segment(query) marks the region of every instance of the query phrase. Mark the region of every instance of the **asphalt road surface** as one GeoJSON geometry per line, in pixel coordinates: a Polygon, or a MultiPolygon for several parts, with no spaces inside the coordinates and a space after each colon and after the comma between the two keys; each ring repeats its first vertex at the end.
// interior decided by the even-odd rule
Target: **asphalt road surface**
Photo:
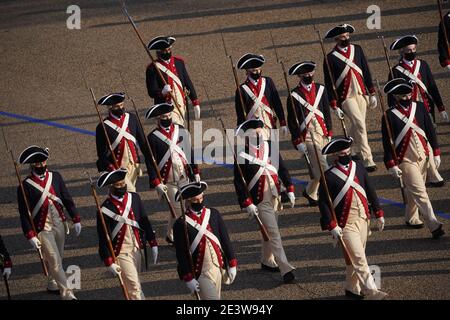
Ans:
{"type": "MultiPolygon", "coordinates": [[[[81,9],[81,30],[69,30],[66,25],[68,7],[73,1],[0,1],[0,40],[1,46],[0,75],[0,120],[15,156],[32,143],[50,148],[49,168],[61,172],[81,213],[83,229],[79,239],[72,233],[67,237],[64,266],[75,265],[81,267],[81,289],[74,292],[79,299],[122,299],[116,279],[108,274],[98,255],[94,204],[84,170],[97,177],[94,131],[98,121],[89,93],[83,81],[82,72],[98,97],[107,93],[126,89],[136,102],[142,115],[152,103],[145,88],[145,71],[149,59],[116,1],[76,1],[81,9]]],[[[229,63],[222,46],[221,29],[231,55],[236,59],[246,52],[261,53],[267,58],[263,73],[273,78],[285,103],[286,91],[280,67],[276,60],[269,33],[272,32],[280,58],[288,65],[306,59],[318,62],[317,81],[322,82],[322,56],[314,26],[324,33],[336,24],[347,22],[356,27],[352,40],[364,48],[374,78],[383,83],[387,80],[387,68],[378,34],[384,35],[388,44],[400,35],[415,34],[419,37],[419,56],[429,62],[446,105],[450,102],[449,73],[439,66],[437,52],[437,28],[439,21],[436,1],[291,1],[193,0],[189,1],[129,1],[128,10],[135,20],[146,42],[158,35],[174,35],[177,39],[173,51],[184,58],[201,100],[203,129],[220,128],[206,101],[205,88],[215,110],[222,116],[228,129],[235,127],[234,82],[229,63]],[[366,25],[368,5],[377,4],[381,10],[381,30],[369,30],[366,25]]],[[[201,164],[202,178],[210,184],[206,196],[208,205],[219,209],[227,224],[239,263],[236,281],[230,286],[223,286],[223,299],[343,299],[344,263],[341,251],[332,247],[330,235],[320,229],[318,208],[309,208],[301,195],[304,181],[308,179],[305,161],[300,159],[287,137],[281,141],[282,154],[296,183],[297,205],[279,212],[279,224],[287,257],[296,267],[297,285],[283,285],[280,275],[260,271],[260,234],[256,226],[238,206],[230,168],[219,165],[201,164]]],[[[400,192],[382,162],[380,109],[368,111],[367,120],[369,139],[378,168],[371,176],[386,213],[386,228],[381,234],[374,227],[367,246],[368,263],[380,267],[382,290],[389,292],[389,299],[450,299],[450,226],[449,187],[428,190],[434,207],[448,234],[436,242],[426,229],[410,230],[405,227],[400,192]]],[[[15,191],[17,183],[12,164],[1,142],[0,163],[0,231],[12,256],[14,265],[10,283],[13,299],[59,299],[45,292],[46,284],[36,255],[22,234],[18,216],[15,191]]],[[[177,277],[175,251],[164,242],[168,213],[164,204],[158,202],[155,192],[148,189],[148,180],[144,177],[138,181],[138,188],[157,233],[160,249],[159,262],[141,274],[146,299],[192,299],[186,287],[177,277]]],[[[450,152],[449,126],[438,117],[438,136],[442,151],[441,175],[448,181],[450,177],[450,152]]],[[[335,136],[343,133],[333,114],[335,136]]],[[[146,120],[145,129],[148,133],[156,123],[146,120]]],[[[28,174],[28,167],[22,167],[21,176],[28,174]]],[[[397,52],[391,54],[391,63],[397,60],[397,52]]],[[[0,298],[7,294],[0,284],[0,298]]],[[[327,51],[333,44],[326,42],[327,51]]],[[[290,79],[293,87],[297,79],[290,79]]],[[[209,143],[205,136],[204,146],[209,143]]]]}

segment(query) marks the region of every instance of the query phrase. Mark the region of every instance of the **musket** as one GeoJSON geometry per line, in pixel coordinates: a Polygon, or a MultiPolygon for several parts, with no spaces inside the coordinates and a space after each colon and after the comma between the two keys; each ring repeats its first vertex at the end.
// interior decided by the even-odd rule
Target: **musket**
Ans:
{"type": "MultiPolygon", "coordinates": [[[[36,236],[38,235],[36,227],[33,220],[28,199],[22,181],[18,167],[18,165],[14,157],[12,150],[9,147],[2,124],[2,133],[7,152],[9,152],[13,163],[20,188],[26,208],[27,212],[27,217],[31,226],[32,230],[36,236]]],[[[36,249],[39,257],[43,272],[46,277],[48,276],[48,270],[43,257],[41,249],[36,249]]]]}
{"type": "MultiPolygon", "coordinates": [[[[145,133],[144,127],[140,118],[140,116],[133,98],[127,93],[128,96],[132,103],[140,128],[142,131],[145,138],[146,148],[148,149],[151,160],[156,173],[158,178],[161,182],[163,182],[163,178],[162,177],[154,156],[153,151],[148,140],[148,138],[146,134],[145,133]]],[[[177,217],[175,210],[169,198],[167,193],[164,193],[164,198],[169,208],[170,213],[173,219],[176,219],[177,217]]],[[[123,80],[121,73],[120,74],[121,78],[125,89],[126,90],[125,82],[123,80]]]]}
{"type": "MultiPolygon", "coordinates": [[[[86,170],[85,172],[89,180],[90,185],[91,189],[91,193],[94,199],[97,210],[97,214],[102,226],[102,230],[105,236],[107,244],[108,250],[111,256],[114,264],[116,261],[116,256],[113,247],[109,232],[103,215],[101,209],[99,202],[98,197],[94,183],[89,173],[86,170]]],[[[122,278],[121,272],[117,276],[124,296],[126,300],[130,300],[129,294],[125,284],[122,278]]],[[[78,150],[78,145],[77,148],[78,150]]]]}
{"type": "MultiPolygon", "coordinates": [[[[387,116],[386,110],[378,79],[376,79],[377,89],[380,102],[380,107],[383,115],[383,119],[384,119],[387,131],[389,140],[389,143],[394,161],[395,165],[398,166],[398,160],[397,155],[393,141],[392,129],[391,124],[387,116]]],[[[406,204],[405,186],[404,185],[403,178],[400,176],[399,180],[400,184],[400,188],[403,201],[404,204],[406,204]]]]}
{"type": "MultiPolygon", "coordinates": [[[[225,126],[221,117],[218,117],[210,101],[209,95],[205,85],[202,83],[210,108],[216,120],[218,120],[221,124],[224,133],[226,137],[227,141],[231,148],[233,153],[234,161],[238,169],[239,174],[244,186],[246,195],[248,198],[252,199],[249,189],[241,168],[238,162],[238,161],[233,145],[229,140],[229,138],[226,131],[225,126]]],[[[268,232],[258,215],[255,215],[256,220],[260,228],[261,233],[263,237],[264,241],[269,241],[270,239],[268,232]]]]}
{"type": "Polygon", "coordinates": [[[445,41],[447,48],[447,52],[449,59],[450,57],[450,45],[448,39],[448,31],[447,31],[443,15],[442,4],[440,0],[437,0],[440,18],[442,24],[445,41]]]}
{"type": "Polygon", "coordinates": [[[225,41],[222,30],[221,31],[221,37],[226,57],[229,58],[235,82],[236,89],[239,95],[239,96],[242,112],[245,120],[247,117],[247,113],[245,110],[245,106],[243,98],[242,93],[237,74],[236,67],[233,60],[232,56],[228,53],[225,41]]]}
{"type": "Polygon", "coordinates": [[[89,89],[96,111],[106,139],[109,151],[113,160],[113,164],[115,168],[115,169],[119,169],[119,165],[116,157],[112,147],[110,139],[108,134],[102,117],[99,110],[96,98],[95,97],[93,89],[88,87],[86,79],[83,72],[82,73],[83,78],[86,88],[88,88],[89,89]]]}
{"type": "MultiPolygon", "coordinates": [[[[334,78],[330,65],[325,49],[322,37],[319,29],[315,30],[317,31],[322,51],[326,65],[328,75],[332,84],[332,89],[334,97],[337,103],[339,100],[339,96],[338,96],[334,78]]],[[[348,137],[348,135],[344,119],[342,116],[342,118],[338,117],[341,123],[341,124],[345,137],[348,137]]]]}
{"type": "MultiPolygon", "coordinates": [[[[127,9],[125,2],[124,2],[120,0],[119,1],[122,5],[122,10],[124,14],[127,18],[128,20],[131,24],[136,34],[148,55],[157,72],[158,76],[163,84],[167,86],[167,82],[162,73],[149,49],[145,43],[137,28],[137,26],[132,18],[128,12],[127,9]]],[[[179,112],[183,120],[184,123],[185,120],[181,108],[178,103],[173,94],[173,92],[169,92],[169,94],[171,98],[179,112]]]]}
{"type": "MultiPolygon", "coordinates": [[[[191,271],[191,272],[195,278],[195,271],[194,264],[190,247],[190,245],[188,233],[188,229],[186,219],[186,212],[181,194],[180,187],[178,181],[178,189],[180,193],[180,205],[182,213],[181,216],[183,222],[185,242],[186,244],[186,253],[191,271]]],[[[194,294],[196,298],[196,300],[201,300],[199,293],[200,292],[194,291],[194,294]]]]}
{"type": "Polygon", "coordinates": [[[391,65],[387,48],[385,41],[384,36],[380,36],[377,38],[381,39],[383,45],[385,57],[389,70],[389,72],[392,80],[393,79],[394,79],[393,71],[391,65]]]}
{"type": "MultiPolygon", "coordinates": [[[[282,70],[286,86],[291,104],[291,108],[293,112],[298,129],[300,141],[304,143],[305,141],[303,137],[301,127],[299,123],[297,113],[292,94],[288,80],[286,71],[284,63],[284,61],[280,60],[278,54],[273,37],[272,33],[270,32],[269,31],[277,62],[281,65],[282,70]]],[[[304,154],[308,169],[308,172],[311,179],[313,179],[314,178],[310,159],[308,152],[305,152],[304,154]]],[[[300,108],[301,115],[303,119],[306,119],[304,115],[303,109],[301,105],[300,106],[299,110],[300,108]]],[[[305,125],[307,125],[306,123],[305,121],[305,125]]]]}

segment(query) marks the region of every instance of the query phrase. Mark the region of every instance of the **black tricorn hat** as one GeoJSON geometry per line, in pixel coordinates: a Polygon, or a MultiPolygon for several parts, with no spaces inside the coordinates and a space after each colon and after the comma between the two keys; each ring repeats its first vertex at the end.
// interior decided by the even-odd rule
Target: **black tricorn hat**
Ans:
{"type": "Polygon", "coordinates": [[[102,97],[98,100],[98,105],[105,105],[109,106],[114,105],[118,103],[123,102],[125,99],[125,94],[124,92],[120,92],[118,93],[111,93],[102,97]]]}
{"type": "Polygon", "coordinates": [[[48,148],[42,148],[38,146],[34,145],[32,145],[23,150],[18,159],[19,164],[28,164],[39,163],[44,161],[48,159],[49,155],[48,148]]]}
{"type": "Polygon", "coordinates": [[[290,67],[289,72],[288,70],[289,75],[299,75],[311,72],[315,69],[316,65],[316,63],[312,61],[305,61],[297,63],[296,63],[290,67]]]}
{"type": "Polygon", "coordinates": [[[163,50],[168,48],[177,40],[173,37],[167,36],[159,36],[152,39],[147,46],[149,50],[163,50]]]}
{"type": "Polygon", "coordinates": [[[346,149],[350,148],[353,142],[353,138],[349,137],[348,138],[344,137],[340,138],[337,138],[333,139],[327,144],[323,147],[322,152],[323,155],[331,154],[339,152],[346,149]]]}
{"type": "Polygon", "coordinates": [[[174,110],[174,106],[172,104],[166,103],[160,103],[162,104],[158,104],[151,107],[149,109],[146,113],[145,116],[147,119],[154,118],[155,118],[161,115],[172,112],[174,110]]]}
{"type": "Polygon", "coordinates": [[[202,193],[206,190],[208,186],[206,182],[202,181],[198,182],[192,182],[180,187],[180,188],[179,192],[178,190],[175,196],[175,200],[178,201],[180,200],[180,196],[183,200],[188,199],[194,197],[202,193]]]}
{"type": "Polygon", "coordinates": [[[258,68],[262,66],[265,62],[265,59],[263,55],[259,55],[251,53],[246,53],[238,60],[236,65],[238,69],[247,69],[258,68]]]}
{"type": "Polygon", "coordinates": [[[409,80],[407,80],[403,78],[396,78],[391,80],[388,83],[387,82],[383,88],[384,93],[387,94],[402,95],[411,93],[413,90],[413,82],[409,80]]]}
{"type": "Polygon", "coordinates": [[[398,50],[403,48],[409,45],[418,43],[418,38],[414,35],[408,35],[397,39],[390,45],[390,50],[398,50]]]}
{"type": "Polygon", "coordinates": [[[100,188],[113,184],[119,181],[124,180],[127,173],[127,169],[123,168],[119,168],[119,169],[111,171],[106,171],[101,174],[97,181],[97,187],[100,188]]]}
{"type": "Polygon", "coordinates": [[[337,26],[327,31],[326,35],[325,33],[325,37],[326,39],[330,38],[334,38],[344,33],[352,33],[356,30],[355,29],[352,25],[348,24],[343,24],[338,26],[337,26]]]}
{"type": "Polygon", "coordinates": [[[264,123],[262,120],[258,119],[251,119],[247,120],[237,127],[236,130],[235,135],[237,136],[242,130],[242,132],[246,132],[247,130],[252,129],[262,128],[264,127],[264,123]]]}

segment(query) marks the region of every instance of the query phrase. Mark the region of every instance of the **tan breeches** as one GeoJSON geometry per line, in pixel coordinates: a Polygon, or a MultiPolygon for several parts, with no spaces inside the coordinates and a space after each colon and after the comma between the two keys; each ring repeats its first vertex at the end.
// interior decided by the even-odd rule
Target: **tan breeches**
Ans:
{"type": "MultiPolygon", "coordinates": [[[[318,191],[320,183],[320,170],[317,159],[314,149],[314,146],[309,134],[308,134],[305,141],[309,157],[311,163],[311,167],[313,176],[313,178],[308,184],[306,188],[306,193],[312,198],[316,200],[318,199],[318,191]]],[[[325,157],[323,157],[321,152],[322,148],[326,145],[327,141],[326,137],[317,133],[314,134],[315,142],[319,158],[323,169],[326,170],[328,167],[328,165],[325,157]]]]}
{"type": "Polygon", "coordinates": [[[366,96],[359,94],[343,100],[342,109],[345,114],[349,124],[348,129],[348,133],[354,140],[352,147],[352,154],[360,153],[366,166],[374,164],[370,146],[369,146],[366,128],[366,112],[368,104],[366,96]]]}
{"type": "Polygon", "coordinates": [[[261,262],[266,265],[274,267],[279,266],[282,275],[283,275],[295,269],[288,261],[283,247],[280,233],[277,220],[277,216],[273,206],[275,206],[274,201],[268,201],[264,200],[257,205],[260,219],[267,230],[270,238],[269,242],[262,240],[262,253],[261,262]]]}
{"type": "Polygon", "coordinates": [[[144,294],[142,290],[139,278],[139,273],[141,269],[142,257],[141,250],[136,249],[131,252],[125,253],[120,253],[117,257],[117,262],[121,269],[122,278],[131,300],[145,300],[144,294]]]}
{"type": "Polygon", "coordinates": [[[48,268],[49,275],[48,278],[49,286],[50,288],[53,281],[56,281],[62,299],[70,299],[70,295],[72,294],[72,290],[68,288],[67,278],[63,266],[62,261],[64,252],[65,234],[65,229],[63,223],[59,222],[60,223],[55,223],[50,231],[41,231],[38,236],[39,239],[42,244],[42,252],[44,260],[48,268]]]}
{"type": "MultiPolygon", "coordinates": [[[[168,182],[166,185],[168,189],[168,195],[169,199],[173,206],[175,210],[177,217],[179,217],[181,213],[181,205],[179,201],[175,201],[175,196],[178,190],[178,188],[177,184],[168,182]]],[[[172,240],[173,240],[173,226],[177,218],[173,218],[171,214],[169,212],[169,218],[167,226],[166,235],[168,237],[172,240]]],[[[182,182],[180,182],[180,185],[182,185],[182,182]]]]}
{"type": "Polygon", "coordinates": [[[420,161],[413,162],[404,160],[399,166],[402,171],[402,175],[405,186],[406,203],[405,214],[405,220],[412,224],[416,224],[420,223],[419,212],[424,219],[426,225],[430,231],[434,231],[440,224],[436,217],[426,190],[425,184],[427,171],[427,159],[425,158],[420,161]]]}
{"type": "Polygon", "coordinates": [[[220,300],[221,294],[222,275],[220,269],[218,261],[217,256],[210,242],[207,238],[205,246],[205,251],[203,263],[202,270],[201,274],[198,280],[200,288],[200,292],[199,293],[202,300],[220,300]]]}
{"type": "Polygon", "coordinates": [[[172,122],[181,125],[185,127],[187,127],[186,111],[186,105],[185,101],[181,92],[176,84],[175,83],[172,87],[173,91],[173,94],[177,102],[177,104],[173,103],[174,107],[174,109],[172,112],[172,122]]]}
{"type": "Polygon", "coordinates": [[[353,265],[347,265],[345,289],[357,294],[361,292],[364,294],[368,293],[373,290],[377,290],[376,284],[370,271],[366,257],[365,250],[369,228],[369,219],[359,216],[357,212],[351,211],[346,225],[343,231],[343,240],[346,246],[353,265]]]}

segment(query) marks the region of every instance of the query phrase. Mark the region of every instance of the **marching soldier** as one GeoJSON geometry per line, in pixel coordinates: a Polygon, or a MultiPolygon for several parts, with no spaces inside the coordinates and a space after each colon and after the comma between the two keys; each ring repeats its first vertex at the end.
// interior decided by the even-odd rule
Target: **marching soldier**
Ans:
{"type": "Polygon", "coordinates": [[[176,39],[172,37],[158,36],[150,41],[148,45],[148,50],[156,50],[157,57],[156,64],[163,76],[167,84],[165,86],[159,75],[153,63],[148,66],[146,72],[146,83],[149,96],[154,99],[154,104],[166,103],[171,103],[175,105],[173,113],[173,122],[185,126],[187,125],[185,119],[187,112],[187,96],[190,99],[194,107],[194,114],[196,120],[200,119],[200,102],[197,96],[195,89],[187,71],[184,60],[181,57],[172,55],[172,46],[176,39]],[[173,97],[176,101],[172,101],[173,97]]]}
{"type": "Polygon", "coordinates": [[[447,34],[447,40],[446,42],[444,30],[442,22],[439,25],[438,40],[438,44],[439,60],[442,67],[448,69],[446,70],[450,71],[450,48],[447,47],[447,45],[450,41],[450,12],[449,12],[443,17],[445,25],[445,30],[447,34]]]}
{"type": "Polygon", "coordinates": [[[321,215],[321,224],[322,230],[329,230],[333,237],[335,247],[340,238],[342,238],[350,258],[346,268],[345,295],[356,299],[380,300],[385,298],[387,294],[377,289],[374,279],[370,271],[365,252],[367,238],[370,233],[369,226],[372,209],[377,219],[377,224],[380,231],[384,230],[384,213],[380,206],[376,192],[370,181],[366,170],[361,162],[352,160],[350,153],[350,147],[353,142],[353,138],[337,138],[328,143],[322,150],[323,155],[338,155],[337,160],[325,173],[325,177],[328,191],[322,183],[319,189],[319,207],[321,215]],[[327,200],[328,192],[334,207],[331,209],[327,200]],[[333,219],[332,211],[334,209],[337,221],[333,219]]]}
{"type": "Polygon", "coordinates": [[[11,274],[12,270],[12,261],[1,236],[0,237],[0,269],[2,272],[2,276],[6,278],[8,280],[11,274]]]}
{"type": "Polygon", "coordinates": [[[397,78],[388,82],[384,88],[385,94],[394,96],[395,102],[386,113],[389,124],[390,123],[397,159],[393,155],[386,125],[384,119],[382,123],[382,132],[384,152],[384,161],[388,170],[394,178],[403,178],[406,196],[405,220],[407,225],[417,228],[423,227],[423,223],[420,219],[419,212],[424,219],[426,225],[435,239],[444,235],[443,226],[437,219],[435,215],[425,187],[427,173],[428,161],[434,161],[437,169],[440,164],[440,152],[434,127],[423,103],[412,99],[414,88],[413,84],[402,78],[397,78]],[[433,152],[434,158],[429,157],[433,152]]]}
{"type": "Polygon", "coordinates": [[[209,208],[204,205],[204,192],[208,186],[204,181],[188,183],[180,189],[176,196],[177,201],[187,200],[188,204],[184,219],[179,217],[174,224],[174,238],[180,279],[185,282],[191,293],[198,292],[202,300],[221,300],[221,283],[232,284],[237,274],[237,261],[228,233],[226,226],[219,212],[213,208],[209,208]],[[186,244],[186,232],[190,242],[186,244]],[[189,256],[189,252],[192,256],[192,261],[189,256]]]}
{"type": "MultiPolygon", "coordinates": [[[[147,146],[145,140],[145,135],[138,123],[138,120],[135,114],[126,112],[124,107],[125,93],[111,93],[99,99],[98,104],[108,106],[109,110],[108,117],[103,120],[110,142],[119,166],[127,169],[126,183],[129,191],[136,192],[136,186],[137,178],[143,174],[142,166],[138,151],[140,149],[144,155],[146,165],[150,181],[155,178],[155,173],[151,163],[147,146]]],[[[110,154],[108,143],[101,123],[96,127],[96,144],[98,159],[96,164],[99,172],[107,171],[111,171],[115,169],[115,164],[110,154]]]]}
{"type": "Polygon", "coordinates": [[[294,146],[302,155],[306,152],[309,156],[313,173],[313,178],[308,184],[306,188],[303,192],[303,196],[308,200],[310,206],[318,206],[318,192],[320,181],[320,172],[314,150],[314,145],[317,146],[319,156],[323,167],[328,167],[326,159],[322,156],[321,151],[324,146],[331,140],[332,132],[332,126],[329,103],[326,90],[324,86],[314,81],[314,77],[316,65],[313,61],[305,61],[292,65],[289,71],[289,75],[297,75],[300,81],[297,87],[293,89],[291,93],[295,107],[295,114],[292,107],[291,98],[287,98],[288,123],[292,138],[292,142],[294,146]],[[309,130],[314,130],[315,145],[312,141],[312,138],[309,130]],[[299,123],[301,132],[297,129],[299,123]],[[298,119],[294,119],[297,115],[298,119]]]}
{"type": "MultiPolygon", "coordinates": [[[[146,119],[157,118],[158,120],[157,126],[148,136],[148,140],[154,154],[156,162],[161,173],[162,181],[156,178],[151,181],[151,185],[155,188],[161,198],[167,193],[170,201],[176,209],[180,210],[180,203],[175,200],[175,196],[180,186],[185,184],[191,180],[200,181],[200,171],[198,167],[194,162],[189,133],[183,126],[173,122],[174,108],[173,104],[161,103],[150,108],[146,114],[146,119]]],[[[166,240],[169,244],[173,244],[173,226],[175,219],[171,216],[167,225],[166,240]]]]}
{"type": "MultiPolygon", "coordinates": [[[[392,69],[393,78],[402,78],[414,81],[412,96],[413,101],[420,101],[426,110],[435,121],[434,108],[436,104],[442,118],[446,121],[450,120],[443,104],[442,99],[429,66],[426,61],[416,58],[416,53],[418,40],[416,36],[407,35],[396,40],[390,45],[390,50],[398,50],[401,56],[399,63],[392,69]]],[[[443,186],[445,182],[434,164],[434,160],[431,158],[427,176],[430,186],[437,187],[443,186]]],[[[397,101],[389,94],[388,99],[390,105],[394,105],[397,101]]],[[[388,80],[392,80],[391,73],[388,80]]],[[[429,156],[433,159],[433,153],[429,156]]]]}
{"type": "Polygon", "coordinates": [[[325,38],[334,38],[336,45],[332,51],[327,55],[331,70],[330,71],[334,79],[338,97],[338,101],[336,101],[333,91],[333,87],[327,67],[326,62],[324,62],[324,78],[328,96],[332,107],[338,117],[341,118],[346,115],[350,122],[349,129],[349,136],[354,137],[355,141],[352,147],[352,155],[356,160],[358,152],[368,172],[372,172],[376,170],[376,165],[373,160],[371,149],[368,142],[366,127],[366,115],[367,107],[374,109],[377,105],[377,101],[371,75],[367,61],[362,48],[358,45],[350,43],[350,34],[355,31],[354,27],[348,24],[343,24],[333,28],[326,33],[325,38]]]}
{"type": "Polygon", "coordinates": [[[131,300],[141,300],[145,299],[139,278],[143,257],[142,250],[146,250],[147,241],[152,249],[153,263],[157,264],[158,248],[154,232],[146,214],[143,203],[137,193],[127,191],[128,187],[126,183],[126,169],[122,168],[109,172],[104,172],[99,178],[96,185],[100,188],[110,186],[108,197],[101,206],[101,210],[104,217],[106,226],[110,233],[110,237],[116,258],[114,262],[108,249],[107,239],[102,227],[100,220],[97,215],[97,229],[99,240],[99,254],[105,265],[113,275],[117,275],[121,274],[122,278],[131,300]]]}
{"type": "Polygon", "coordinates": [[[242,123],[236,130],[236,136],[243,131],[248,138],[248,142],[245,146],[245,150],[238,153],[237,157],[238,163],[234,163],[234,183],[239,203],[241,208],[245,208],[250,218],[258,216],[267,229],[270,239],[269,241],[262,241],[262,246],[261,269],[273,272],[281,272],[284,283],[292,283],[295,281],[294,268],[288,261],[283,247],[280,233],[277,221],[277,211],[282,209],[280,198],[280,179],[287,188],[287,195],[293,208],[295,203],[294,187],[292,183],[291,178],[280,154],[274,154],[275,151],[271,149],[270,141],[266,141],[263,136],[262,132],[264,125],[263,121],[259,119],[251,119],[242,123]],[[247,185],[244,185],[238,166],[241,167],[247,185]],[[247,190],[249,190],[251,197],[247,197],[247,190]],[[276,160],[279,164],[276,169],[276,160]]]}
{"type": "Polygon", "coordinates": [[[235,105],[237,117],[237,126],[241,125],[245,121],[251,119],[261,119],[264,123],[263,133],[264,139],[269,140],[271,137],[271,129],[276,129],[276,122],[278,118],[283,135],[287,135],[288,131],[286,124],[285,116],[281,101],[273,80],[269,77],[262,76],[262,66],[265,62],[265,58],[261,55],[247,53],[240,58],[237,63],[237,68],[246,71],[246,81],[236,90],[235,97],[235,105]],[[241,96],[244,105],[244,107],[241,102],[241,96]]]}
{"type": "Polygon", "coordinates": [[[47,264],[49,273],[47,291],[51,293],[60,294],[63,300],[71,300],[76,299],[72,291],[68,286],[67,279],[62,262],[64,251],[65,235],[69,233],[69,229],[63,207],[65,207],[73,222],[77,238],[80,234],[81,230],[80,216],[76,207],[60,173],[47,170],[48,149],[35,146],[30,146],[20,154],[18,162],[22,164],[30,164],[31,172],[29,176],[22,181],[25,193],[25,198],[19,186],[17,190],[18,196],[18,205],[22,229],[26,237],[34,249],[41,249],[45,263],[47,264]],[[28,217],[27,207],[25,201],[29,204],[37,234],[33,230],[28,217]]]}

